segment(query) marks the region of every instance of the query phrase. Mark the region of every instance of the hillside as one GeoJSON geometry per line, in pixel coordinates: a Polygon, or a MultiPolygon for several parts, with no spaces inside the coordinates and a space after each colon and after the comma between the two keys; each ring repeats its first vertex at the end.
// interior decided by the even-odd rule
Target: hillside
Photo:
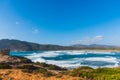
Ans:
{"type": "Polygon", "coordinates": [[[115,50],[120,50],[120,47],[108,45],[99,45],[95,44],[89,45],[81,45],[77,44],[79,45],[65,46],[56,45],[44,44],[39,44],[31,42],[23,41],[12,39],[4,39],[0,40],[0,48],[8,48],[12,50],[13,51],[27,51],[42,50],[74,50],[89,49],[97,49],[110,50],[108,49],[112,50],[110,49],[115,50]]]}
{"type": "Polygon", "coordinates": [[[14,51],[14,50],[21,51],[27,51],[40,50],[51,50],[64,49],[64,47],[63,46],[55,45],[43,45],[35,43],[23,41],[11,39],[12,40],[8,39],[4,39],[0,40],[0,48],[8,48],[14,51]]]}
{"type": "Polygon", "coordinates": [[[77,45],[72,45],[73,47],[84,48],[119,48],[119,46],[107,45],[94,44],[87,45],[75,44],[77,45]]]}

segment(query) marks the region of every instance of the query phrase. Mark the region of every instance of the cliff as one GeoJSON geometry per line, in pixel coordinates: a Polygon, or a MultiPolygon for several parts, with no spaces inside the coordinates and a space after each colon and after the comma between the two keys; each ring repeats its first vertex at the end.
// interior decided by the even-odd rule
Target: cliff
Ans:
{"type": "Polygon", "coordinates": [[[0,63],[7,63],[11,64],[20,63],[28,63],[32,62],[32,61],[28,59],[23,57],[19,57],[15,56],[16,57],[12,57],[8,54],[10,54],[10,50],[8,49],[1,49],[0,52],[0,63]]]}
{"type": "Polygon", "coordinates": [[[9,55],[10,51],[10,49],[0,49],[0,55],[9,55]]]}

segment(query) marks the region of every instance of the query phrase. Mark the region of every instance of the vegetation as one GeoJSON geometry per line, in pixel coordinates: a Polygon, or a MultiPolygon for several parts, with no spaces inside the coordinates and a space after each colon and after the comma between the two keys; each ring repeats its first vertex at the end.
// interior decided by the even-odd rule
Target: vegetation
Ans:
{"type": "Polygon", "coordinates": [[[33,66],[35,65],[23,65],[17,68],[22,69],[23,72],[29,72],[27,73],[35,72],[40,68],[33,66]]]}
{"type": "MultiPolygon", "coordinates": [[[[22,69],[23,72],[32,73],[40,73],[44,75],[42,76],[48,77],[56,75],[49,70],[59,71],[63,71],[55,76],[59,78],[62,77],[64,75],[71,75],[69,76],[84,78],[86,80],[120,80],[120,68],[100,68],[94,69],[90,67],[86,66],[81,67],[70,70],[67,70],[63,68],[61,68],[57,66],[49,64],[43,63],[36,62],[38,63],[23,64],[17,68],[22,69]]],[[[7,64],[5,63],[0,63],[0,69],[9,69],[12,67],[7,64]]],[[[1,77],[0,79],[1,80],[1,77]]]]}
{"type": "Polygon", "coordinates": [[[12,67],[6,63],[0,63],[0,69],[10,69],[12,67]]]}
{"type": "Polygon", "coordinates": [[[63,70],[67,70],[64,68],[62,68],[58,66],[51,64],[41,63],[37,62],[36,64],[48,69],[53,70],[61,70],[59,71],[63,70]]]}
{"type": "Polygon", "coordinates": [[[77,69],[73,69],[72,71],[69,71],[65,74],[68,74],[72,76],[82,77],[87,79],[96,80],[120,80],[120,68],[101,68],[93,69],[89,67],[81,67],[77,69]]]}
{"type": "Polygon", "coordinates": [[[44,76],[48,77],[53,76],[53,74],[45,69],[41,68],[40,68],[38,72],[42,73],[44,76]]]}
{"type": "Polygon", "coordinates": [[[14,56],[20,59],[21,61],[21,63],[34,63],[29,59],[24,57],[16,56],[14,56]]]}
{"type": "Polygon", "coordinates": [[[23,72],[32,73],[41,73],[45,76],[48,77],[53,76],[53,74],[45,69],[43,68],[37,67],[33,65],[24,65],[20,67],[17,68],[22,69],[23,72]]]}

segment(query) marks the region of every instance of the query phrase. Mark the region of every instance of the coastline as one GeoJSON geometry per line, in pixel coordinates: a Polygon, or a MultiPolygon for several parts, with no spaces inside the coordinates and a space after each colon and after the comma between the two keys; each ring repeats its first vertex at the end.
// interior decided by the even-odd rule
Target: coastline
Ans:
{"type": "MultiPolygon", "coordinates": [[[[119,79],[120,79],[118,74],[120,73],[120,67],[110,68],[97,68],[95,69],[87,66],[77,67],[79,68],[74,68],[69,70],[64,68],[59,67],[55,65],[43,63],[38,63],[30,62],[29,59],[20,57],[16,57],[19,58],[21,61],[17,63],[17,66],[15,62],[11,63],[13,64],[9,63],[10,64],[6,63],[2,64],[1,62],[0,67],[0,80],[22,80],[20,79],[25,80],[96,80],[97,77],[97,80],[102,79],[100,80],[104,80],[104,78],[110,78],[106,80],[112,80],[114,76],[119,79]],[[112,74],[112,78],[111,76],[112,74]]],[[[6,56],[5,54],[4,56],[6,56]]]]}
{"type": "Polygon", "coordinates": [[[84,49],[82,50],[48,50],[51,51],[75,51],[88,52],[120,52],[120,50],[103,50],[105,49],[101,50],[97,49],[93,50],[89,49],[84,49]]]}
{"type": "MultiPolygon", "coordinates": [[[[108,50],[100,49],[102,50],[96,49],[91,49],[93,50],[89,49],[82,49],[80,50],[35,50],[35,52],[44,51],[75,51],[88,52],[120,52],[120,50],[108,50]]],[[[34,50],[32,51],[24,51],[20,50],[22,51],[20,51],[14,50],[10,52],[34,52],[34,50]]]]}
{"type": "MultiPolygon", "coordinates": [[[[60,50],[46,51],[40,52],[42,51],[38,52],[40,51],[31,51],[29,55],[28,56],[24,56],[26,57],[34,62],[43,62],[49,64],[53,64],[64,68],[65,67],[69,69],[78,67],[83,66],[89,66],[93,68],[104,67],[113,67],[117,65],[118,65],[118,61],[116,57],[113,56],[115,55],[119,55],[119,53],[120,51],[116,50],[91,50],[85,49],[87,50],[60,50]],[[97,66],[94,64],[99,64],[96,62],[101,62],[103,63],[98,63],[102,65],[97,65],[97,66]],[[83,60],[84,62],[81,65],[81,63],[83,60]],[[89,62],[90,63],[85,63],[85,62],[89,62]],[[93,65],[89,64],[92,63],[93,65]],[[104,65],[105,64],[107,65],[104,65]]],[[[17,54],[15,51],[15,55],[18,54],[19,54],[19,52],[17,54]]],[[[21,54],[26,54],[24,53],[20,53],[21,54]]],[[[26,51],[27,53],[29,52],[27,51],[26,51]]]]}

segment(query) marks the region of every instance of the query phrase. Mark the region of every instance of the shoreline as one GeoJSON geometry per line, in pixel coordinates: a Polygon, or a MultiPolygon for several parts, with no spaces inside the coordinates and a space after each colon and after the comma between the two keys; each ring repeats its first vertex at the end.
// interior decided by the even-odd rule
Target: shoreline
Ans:
{"type": "MultiPolygon", "coordinates": [[[[81,50],[83,49],[79,50],[36,50],[34,51],[36,52],[43,51],[77,51],[86,52],[84,51],[89,52],[93,52],[91,51],[98,52],[120,52],[120,50],[103,50],[95,49],[97,50],[85,49],[81,50]]],[[[11,52],[35,52],[31,51],[9,51],[11,52]]]]}
{"type": "MultiPolygon", "coordinates": [[[[117,50],[88,50],[87,48],[86,50],[55,50],[55,51],[52,51],[50,50],[50,51],[44,51],[48,53],[47,54],[43,52],[43,55],[42,54],[39,54],[41,56],[42,55],[42,56],[48,55],[49,56],[49,55],[52,55],[53,53],[56,54],[56,53],[65,52],[65,53],[68,52],[71,55],[71,54],[74,55],[75,54],[75,55],[84,54],[88,53],[89,54],[89,53],[93,53],[93,54],[101,54],[104,53],[104,54],[114,54],[114,53],[120,52],[120,51],[117,50]],[[50,52],[50,53],[49,53],[50,52]]],[[[61,66],[57,64],[58,62],[54,61],[54,65],[56,65],[63,68],[66,67],[67,69],[72,69],[73,68],[81,67],[81,66],[88,66],[93,68],[104,67],[104,66],[89,66],[89,65],[78,65],[78,64],[75,64],[75,66],[72,66],[68,64],[67,66],[63,64],[63,66],[61,66]]],[[[53,62],[52,63],[49,62],[48,61],[46,62],[46,60],[45,59],[43,59],[41,57],[39,57],[39,60],[43,60],[43,61],[39,61],[37,60],[35,61],[35,60],[32,60],[32,59],[27,57],[26,58],[31,59],[33,62],[41,62],[42,63],[43,62],[43,63],[52,64],[53,62]]],[[[114,65],[112,65],[112,69],[115,66],[115,67],[117,67],[115,66],[116,63],[114,65]]],[[[107,59],[109,61],[110,59],[107,58],[107,59]]],[[[101,59],[104,59],[104,58],[101,58],[101,59]]],[[[38,51],[38,53],[40,52],[38,51]]],[[[106,68],[107,66],[105,66],[106,68]]],[[[110,67],[111,67],[111,64],[110,67]]],[[[34,52],[34,51],[33,52],[34,52]]],[[[37,51],[36,52],[37,52],[37,51]]],[[[31,56],[30,57],[31,57],[31,56]]],[[[108,67],[109,67],[109,66],[108,67]]]]}
{"type": "MultiPolygon", "coordinates": [[[[38,80],[91,80],[91,79],[93,80],[97,78],[99,77],[101,79],[104,75],[108,75],[111,76],[111,74],[117,76],[119,75],[116,75],[120,73],[120,67],[115,67],[111,68],[103,67],[105,68],[100,67],[95,69],[91,67],[87,66],[81,66],[77,68],[68,69],[60,67],[55,65],[43,63],[39,63],[29,62],[28,64],[29,59],[27,58],[17,57],[22,60],[21,61],[20,63],[16,65],[16,63],[12,63],[12,64],[10,63],[8,67],[8,63],[4,63],[0,65],[1,66],[0,73],[1,76],[0,77],[2,80],[8,80],[8,78],[9,76],[9,79],[16,80],[33,80],[31,79],[38,80]],[[105,72],[107,71],[108,73],[105,72]],[[102,74],[101,76],[99,75],[102,74]],[[98,75],[96,76],[93,75],[98,75]],[[94,79],[92,79],[93,77],[94,79]],[[16,76],[17,75],[19,76],[16,76]]],[[[106,76],[104,77],[108,78],[108,76],[106,76]]],[[[110,78],[109,80],[110,80],[114,78],[110,78]]]]}
{"type": "MultiPolygon", "coordinates": [[[[96,51],[101,52],[120,52],[120,50],[95,50],[85,49],[83,50],[52,50],[55,51],[86,51],[88,52],[91,51],[89,52],[94,51],[98,52],[96,51]]],[[[50,49],[50,51],[51,51],[51,50],[50,49]]]]}

